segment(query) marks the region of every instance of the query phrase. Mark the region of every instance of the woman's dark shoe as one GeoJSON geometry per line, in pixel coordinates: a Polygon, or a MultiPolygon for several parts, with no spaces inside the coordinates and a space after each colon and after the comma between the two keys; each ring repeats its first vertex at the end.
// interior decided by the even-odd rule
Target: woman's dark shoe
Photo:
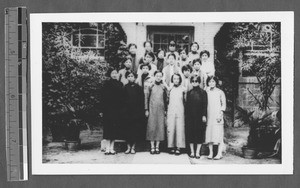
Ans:
{"type": "Polygon", "coordinates": [[[175,149],[171,149],[169,153],[171,154],[175,154],[175,149]]]}
{"type": "Polygon", "coordinates": [[[133,154],[135,154],[136,153],[135,148],[132,148],[130,153],[133,154]]]}
{"type": "Polygon", "coordinates": [[[222,156],[220,155],[218,155],[213,158],[214,160],[218,160],[222,159],[222,156]]]}
{"type": "Polygon", "coordinates": [[[125,152],[125,154],[129,154],[130,153],[130,149],[127,149],[125,152]]]}
{"type": "Polygon", "coordinates": [[[154,155],[152,154],[155,154],[155,148],[151,148],[150,153],[150,154],[154,155]]]}
{"type": "Polygon", "coordinates": [[[190,153],[189,156],[191,158],[195,158],[195,154],[194,153],[190,153]]]}
{"type": "Polygon", "coordinates": [[[179,148],[177,148],[175,152],[175,155],[180,155],[181,153],[179,148]]]}
{"type": "Polygon", "coordinates": [[[195,157],[196,159],[200,159],[200,155],[196,155],[195,157]]]}
{"type": "Polygon", "coordinates": [[[155,154],[160,154],[160,151],[158,147],[156,147],[155,152],[155,154]]]}

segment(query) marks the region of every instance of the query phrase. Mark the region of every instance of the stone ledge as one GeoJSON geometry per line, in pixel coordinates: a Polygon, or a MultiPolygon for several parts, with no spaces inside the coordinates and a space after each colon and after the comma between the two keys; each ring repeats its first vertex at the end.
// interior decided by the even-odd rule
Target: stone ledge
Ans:
{"type": "MultiPolygon", "coordinates": [[[[255,76],[251,77],[244,77],[240,76],[238,82],[240,84],[245,83],[250,84],[248,83],[252,84],[250,83],[254,84],[258,84],[258,81],[256,77],[255,76]]],[[[281,78],[279,78],[276,83],[276,84],[280,84],[281,82],[281,78]]]]}

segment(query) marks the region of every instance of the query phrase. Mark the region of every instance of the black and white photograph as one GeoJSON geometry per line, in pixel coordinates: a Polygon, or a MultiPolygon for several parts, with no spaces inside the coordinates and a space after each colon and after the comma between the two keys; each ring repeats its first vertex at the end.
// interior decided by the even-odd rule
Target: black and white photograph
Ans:
{"type": "Polygon", "coordinates": [[[31,14],[31,42],[32,146],[33,174],[258,174],[288,174],[293,172],[293,37],[293,16],[288,12],[259,12],[231,13],[95,13],[49,14],[31,14]]]}

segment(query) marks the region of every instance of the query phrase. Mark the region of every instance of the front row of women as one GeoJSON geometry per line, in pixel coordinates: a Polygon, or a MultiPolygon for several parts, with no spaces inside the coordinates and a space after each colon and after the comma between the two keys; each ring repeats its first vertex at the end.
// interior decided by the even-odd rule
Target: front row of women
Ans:
{"type": "Polygon", "coordinates": [[[222,147],[224,131],[223,113],[226,108],[226,101],[224,92],[216,87],[217,80],[215,76],[208,77],[206,81],[207,87],[206,91],[200,88],[201,78],[195,74],[190,77],[192,89],[188,91],[182,84],[182,78],[180,74],[174,73],[171,79],[173,86],[170,88],[163,83],[163,73],[159,71],[154,72],[154,83],[149,82],[143,88],[135,82],[136,76],[133,72],[126,72],[127,84],[123,87],[122,83],[118,81],[117,71],[113,70],[109,72],[111,79],[106,83],[103,89],[103,107],[104,129],[103,137],[107,142],[105,154],[115,154],[114,145],[114,140],[119,139],[125,139],[127,143],[127,149],[125,153],[135,153],[135,143],[145,139],[149,141],[151,145],[150,154],[160,154],[160,143],[166,139],[170,154],[180,155],[184,147],[189,146],[191,158],[200,158],[200,151],[202,144],[207,143],[209,146],[209,159],[213,158],[213,145],[218,145],[218,152],[214,159],[218,159],[222,158],[222,147]],[[143,128],[146,123],[146,130],[143,128]]]}

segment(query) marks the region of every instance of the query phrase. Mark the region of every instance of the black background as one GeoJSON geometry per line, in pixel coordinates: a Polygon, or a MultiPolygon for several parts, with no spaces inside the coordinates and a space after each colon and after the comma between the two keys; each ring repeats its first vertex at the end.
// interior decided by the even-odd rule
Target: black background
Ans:
{"type": "MultiPolygon", "coordinates": [[[[154,0],[46,0],[1,0],[0,3],[0,45],[0,137],[0,188],[5,188],[24,187],[28,188],[67,187],[73,188],[80,187],[88,188],[89,187],[212,187],[216,188],[237,187],[251,188],[264,187],[280,188],[283,187],[299,187],[300,183],[299,170],[299,157],[300,129],[297,125],[299,122],[299,116],[295,116],[294,131],[294,175],[271,175],[273,176],[259,175],[252,176],[244,175],[200,175],[186,176],[178,175],[174,176],[168,175],[127,175],[111,176],[97,175],[90,176],[86,175],[76,176],[41,176],[31,176],[31,164],[29,164],[29,180],[24,182],[7,182],[6,171],[5,142],[5,116],[4,106],[5,102],[4,83],[4,8],[8,7],[23,6],[27,7],[28,13],[53,13],[76,12],[145,12],[202,12],[255,11],[295,11],[295,62],[299,59],[299,35],[299,16],[300,12],[296,11],[300,3],[295,0],[265,0],[261,1],[257,0],[166,0],[162,1],[154,0]]],[[[299,86],[299,65],[295,63],[295,85],[293,86],[299,86]]],[[[294,107],[294,114],[298,115],[300,110],[299,105],[294,107]]],[[[299,104],[299,98],[296,94],[294,104],[299,104]]],[[[31,160],[31,150],[29,150],[29,163],[31,160]]],[[[295,95],[300,88],[295,87],[295,95]]],[[[31,134],[29,126],[29,139],[31,134]]]]}

